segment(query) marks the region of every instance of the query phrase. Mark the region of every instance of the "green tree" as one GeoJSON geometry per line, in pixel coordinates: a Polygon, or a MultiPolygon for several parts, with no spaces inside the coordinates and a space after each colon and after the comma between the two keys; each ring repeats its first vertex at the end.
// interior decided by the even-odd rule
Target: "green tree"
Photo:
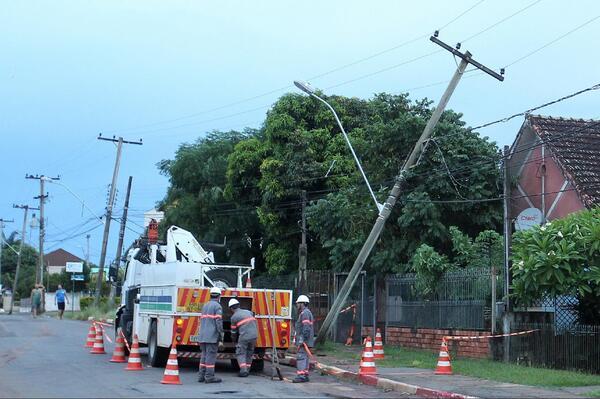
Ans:
{"type": "Polygon", "coordinates": [[[575,213],[563,219],[555,220],[550,223],[524,231],[517,232],[514,236],[512,249],[513,253],[513,263],[512,267],[514,296],[523,304],[529,304],[545,296],[572,295],[578,296],[580,305],[578,309],[580,322],[595,325],[600,318],[600,222],[600,208],[594,209],[575,213]]]}
{"type": "MultiPolygon", "coordinates": [[[[37,250],[28,244],[24,244],[22,250],[21,265],[19,273],[19,280],[15,297],[17,299],[24,297],[28,297],[35,283],[35,277],[36,269],[39,263],[39,256],[37,250]]],[[[2,283],[4,288],[12,289],[17,261],[17,254],[10,249],[5,245],[2,252],[2,283]]],[[[21,241],[7,240],[12,247],[18,250],[21,241]]]]}
{"type": "MultiPolygon", "coordinates": [[[[260,271],[263,267],[260,255],[264,256],[264,270],[276,275],[297,269],[297,253],[301,235],[299,226],[302,191],[308,192],[308,235],[309,267],[345,270],[349,268],[377,216],[377,212],[331,111],[312,98],[297,94],[285,94],[272,106],[260,131],[219,133],[215,132],[193,144],[182,145],[173,160],[161,162],[159,169],[170,178],[171,186],[161,206],[166,212],[165,227],[175,223],[190,230],[203,239],[219,239],[226,234],[231,240],[231,256],[238,256],[245,261],[252,256],[257,257],[260,271]]],[[[431,144],[421,164],[410,172],[403,193],[367,266],[377,271],[406,270],[412,256],[421,243],[426,243],[441,254],[448,255],[453,245],[448,227],[454,225],[473,237],[483,230],[496,228],[501,219],[500,202],[440,203],[436,201],[452,199],[479,199],[499,196],[498,150],[494,144],[465,128],[459,113],[445,111],[436,129],[436,142],[431,144]]],[[[337,111],[380,201],[384,200],[403,161],[421,133],[431,113],[430,103],[426,100],[411,102],[406,95],[377,94],[369,100],[332,96],[327,99],[337,111]]]]}
{"type": "MultiPolygon", "coordinates": [[[[243,263],[248,264],[250,258],[259,255],[256,227],[258,223],[255,211],[246,205],[244,197],[235,197],[233,191],[226,197],[228,158],[237,144],[246,139],[251,140],[258,132],[251,130],[240,132],[232,131],[223,133],[213,132],[193,144],[184,144],[180,146],[173,160],[163,160],[159,165],[160,172],[169,177],[170,185],[167,194],[160,204],[160,208],[165,211],[165,218],[161,225],[162,231],[174,224],[190,231],[200,240],[211,242],[221,242],[226,238],[231,250],[224,253],[216,252],[217,260],[243,263]]],[[[229,186],[230,191],[239,185],[236,183],[229,186]]]]}

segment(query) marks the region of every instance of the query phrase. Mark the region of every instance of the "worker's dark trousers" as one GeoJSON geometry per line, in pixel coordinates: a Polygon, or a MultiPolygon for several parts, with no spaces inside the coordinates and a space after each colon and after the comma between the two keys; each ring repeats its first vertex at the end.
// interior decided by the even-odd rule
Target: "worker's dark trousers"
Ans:
{"type": "Polygon", "coordinates": [[[296,361],[297,365],[297,375],[300,376],[304,376],[308,377],[309,371],[309,361],[306,350],[303,344],[298,348],[296,361]]]}
{"type": "Polygon", "coordinates": [[[239,366],[241,371],[249,371],[252,363],[252,360],[255,348],[256,340],[252,339],[253,340],[239,340],[236,346],[236,355],[239,366]]]}
{"type": "Polygon", "coordinates": [[[210,378],[214,377],[215,371],[215,366],[218,349],[218,343],[200,343],[201,355],[199,371],[200,376],[204,376],[206,378],[210,378]]]}

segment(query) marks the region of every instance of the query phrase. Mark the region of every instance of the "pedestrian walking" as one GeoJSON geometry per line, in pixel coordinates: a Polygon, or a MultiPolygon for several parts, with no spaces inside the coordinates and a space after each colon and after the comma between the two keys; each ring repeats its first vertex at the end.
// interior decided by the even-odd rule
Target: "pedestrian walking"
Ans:
{"type": "Polygon", "coordinates": [[[297,366],[297,375],[292,382],[297,383],[309,382],[309,360],[307,351],[305,345],[311,348],[314,344],[314,330],[313,323],[314,319],[312,313],[308,308],[309,298],[305,295],[300,295],[296,301],[298,312],[298,318],[295,325],[295,342],[297,349],[298,347],[296,360],[297,366]]]}
{"type": "Polygon", "coordinates": [[[252,364],[252,360],[256,344],[257,336],[257,323],[253,313],[248,310],[240,308],[240,304],[237,299],[233,298],[229,302],[228,306],[232,310],[233,314],[231,318],[231,332],[233,341],[236,342],[236,356],[240,368],[239,377],[247,377],[252,364]]]}
{"type": "Polygon", "coordinates": [[[33,289],[31,291],[31,300],[32,312],[33,318],[37,318],[38,312],[40,312],[42,300],[42,292],[41,285],[39,284],[35,284],[33,289]]]}
{"type": "Polygon", "coordinates": [[[201,352],[201,356],[199,370],[198,382],[213,383],[217,383],[223,381],[215,375],[215,367],[217,352],[224,339],[224,334],[222,316],[222,307],[220,304],[221,289],[213,286],[210,290],[210,301],[205,304],[201,311],[199,333],[199,341],[201,352]]]}
{"type": "Polygon", "coordinates": [[[62,320],[65,309],[65,300],[67,304],[69,301],[65,291],[59,283],[57,290],[55,294],[55,305],[57,305],[58,309],[58,315],[60,320],[62,320]]]}

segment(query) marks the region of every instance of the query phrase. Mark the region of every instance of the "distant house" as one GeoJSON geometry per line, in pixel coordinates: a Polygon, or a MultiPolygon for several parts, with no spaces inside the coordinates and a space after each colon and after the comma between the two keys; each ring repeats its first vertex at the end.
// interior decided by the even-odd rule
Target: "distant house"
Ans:
{"type": "Polygon", "coordinates": [[[57,249],[44,255],[44,262],[47,266],[48,274],[60,274],[66,267],[66,262],[82,262],[84,261],[80,258],[61,248],[57,249]]]}
{"type": "Polygon", "coordinates": [[[527,115],[511,148],[508,160],[509,175],[512,183],[509,195],[511,199],[510,216],[518,224],[520,214],[525,219],[538,212],[539,223],[544,223],[550,220],[564,217],[574,212],[600,205],[600,121],[556,118],[537,115],[527,115]]]}

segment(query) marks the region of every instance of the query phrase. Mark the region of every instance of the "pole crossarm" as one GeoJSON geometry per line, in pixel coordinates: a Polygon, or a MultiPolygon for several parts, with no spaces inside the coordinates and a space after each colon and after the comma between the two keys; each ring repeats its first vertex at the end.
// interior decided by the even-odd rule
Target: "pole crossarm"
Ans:
{"type": "Polygon", "coordinates": [[[431,41],[437,44],[451,53],[472,65],[491,76],[500,81],[504,81],[503,71],[502,69],[500,74],[471,58],[471,55],[466,53],[462,53],[457,49],[460,48],[460,43],[456,44],[458,48],[453,48],[447,44],[437,38],[437,33],[430,37],[431,41]]]}
{"type": "Polygon", "coordinates": [[[101,133],[100,133],[98,137],[99,140],[109,141],[117,143],[120,141],[125,144],[129,144],[142,145],[143,143],[142,139],[139,139],[139,141],[131,141],[125,140],[121,138],[116,138],[118,137],[114,136],[111,138],[103,137],[101,133]]]}

